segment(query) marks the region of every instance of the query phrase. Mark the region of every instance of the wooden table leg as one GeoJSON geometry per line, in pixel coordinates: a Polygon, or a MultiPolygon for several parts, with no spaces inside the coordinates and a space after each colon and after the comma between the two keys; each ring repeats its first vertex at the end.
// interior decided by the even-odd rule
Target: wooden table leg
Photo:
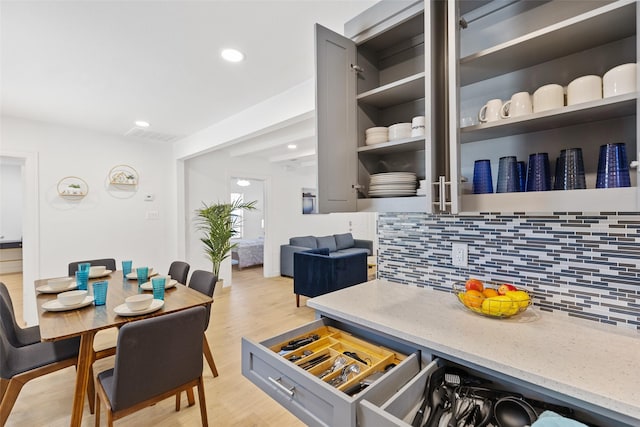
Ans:
{"type": "Polygon", "coordinates": [[[89,375],[93,353],[93,341],[95,332],[87,332],[81,335],[80,347],[78,357],[78,363],[75,390],[71,418],[71,427],[80,427],[81,423],[88,381],[90,380],[89,375]]]}

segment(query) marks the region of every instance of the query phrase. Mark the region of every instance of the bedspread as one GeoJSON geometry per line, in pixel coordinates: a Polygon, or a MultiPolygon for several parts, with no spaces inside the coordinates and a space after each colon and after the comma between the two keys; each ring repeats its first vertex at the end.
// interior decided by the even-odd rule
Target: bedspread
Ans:
{"type": "Polygon", "coordinates": [[[236,260],[239,269],[255,265],[259,265],[263,264],[264,240],[265,239],[260,238],[256,239],[236,239],[231,242],[238,244],[232,251],[232,259],[236,260]]]}

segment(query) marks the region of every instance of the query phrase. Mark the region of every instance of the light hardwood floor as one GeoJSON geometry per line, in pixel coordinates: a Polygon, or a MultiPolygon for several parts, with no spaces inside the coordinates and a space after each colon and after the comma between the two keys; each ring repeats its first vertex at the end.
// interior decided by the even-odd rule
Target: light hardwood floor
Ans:
{"type": "MultiPolygon", "coordinates": [[[[313,310],[301,304],[301,308],[296,308],[291,279],[282,277],[266,279],[262,277],[262,269],[258,267],[233,272],[233,286],[220,292],[216,289],[209,327],[206,333],[220,375],[215,379],[205,362],[204,377],[209,426],[304,426],[301,422],[241,375],[241,337],[246,336],[259,341],[314,320],[313,310]]],[[[69,426],[75,371],[71,367],[29,382],[23,388],[8,420],[7,426],[69,426]]],[[[200,426],[199,405],[188,407],[184,394],[181,412],[175,412],[173,399],[166,400],[115,422],[115,426],[200,426]]],[[[0,275],[0,279],[9,287],[19,319],[22,314],[21,275],[0,275]]],[[[96,362],[94,366],[97,372],[113,366],[113,358],[108,358],[96,362]]],[[[93,426],[95,420],[86,403],[82,426],[93,426]]],[[[106,419],[103,413],[100,425],[106,425],[106,419]]]]}

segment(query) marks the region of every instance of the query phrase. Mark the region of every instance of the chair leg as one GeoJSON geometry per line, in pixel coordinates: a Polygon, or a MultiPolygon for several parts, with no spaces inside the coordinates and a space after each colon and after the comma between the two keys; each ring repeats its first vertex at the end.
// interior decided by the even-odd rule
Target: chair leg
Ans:
{"type": "Polygon", "coordinates": [[[202,424],[203,427],[208,427],[208,422],[206,405],[203,380],[201,375],[198,380],[198,391],[200,408],[202,424]]]}
{"type": "Polygon", "coordinates": [[[90,413],[93,414],[95,413],[95,408],[96,394],[95,390],[94,377],[93,366],[91,365],[89,369],[89,379],[87,387],[87,398],[89,403],[90,413]]]}
{"type": "Polygon", "coordinates": [[[9,384],[9,380],[1,378],[0,379],[0,402],[1,402],[7,389],[9,384]]]}
{"type": "Polygon", "coordinates": [[[6,386],[0,405],[0,426],[4,426],[9,416],[22,387],[23,387],[24,383],[11,378],[6,386]]]}
{"type": "Polygon", "coordinates": [[[296,294],[296,307],[297,307],[301,306],[299,305],[300,301],[300,295],[298,294],[296,294]]]}
{"type": "Polygon", "coordinates": [[[195,399],[193,391],[193,388],[188,388],[186,391],[187,396],[188,400],[188,406],[190,407],[194,405],[195,405],[195,399]]]}
{"type": "Polygon", "coordinates": [[[216,367],[214,361],[209,345],[207,340],[206,335],[204,335],[203,344],[203,352],[207,361],[212,372],[214,377],[218,377],[218,372],[216,367]]]}
{"type": "Polygon", "coordinates": [[[99,427],[100,425],[100,398],[97,394],[94,394],[95,410],[95,427],[99,427]]]}

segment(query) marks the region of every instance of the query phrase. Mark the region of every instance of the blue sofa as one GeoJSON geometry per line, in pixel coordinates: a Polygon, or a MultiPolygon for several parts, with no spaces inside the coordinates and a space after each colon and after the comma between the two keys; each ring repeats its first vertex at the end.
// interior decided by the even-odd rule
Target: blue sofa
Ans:
{"type": "Polygon", "coordinates": [[[309,236],[291,237],[288,245],[281,245],[280,252],[280,274],[283,276],[294,277],[294,254],[298,252],[305,251],[310,249],[327,248],[329,251],[329,256],[333,257],[347,254],[360,253],[366,253],[367,256],[373,254],[373,242],[370,240],[354,239],[351,233],[345,233],[319,237],[309,236]]]}
{"type": "Polygon", "coordinates": [[[358,284],[366,282],[368,276],[367,253],[361,252],[331,255],[327,248],[320,248],[294,253],[294,260],[294,292],[296,296],[296,306],[299,306],[299,295],[314,297],[358,284]]]}

